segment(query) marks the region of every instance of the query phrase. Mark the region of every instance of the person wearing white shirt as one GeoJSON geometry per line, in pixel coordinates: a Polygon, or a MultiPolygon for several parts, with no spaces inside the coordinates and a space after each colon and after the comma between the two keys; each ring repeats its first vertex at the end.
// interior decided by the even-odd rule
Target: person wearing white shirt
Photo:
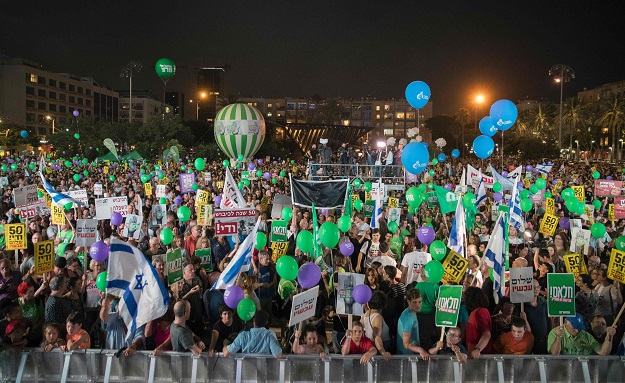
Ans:
{"type": "Polygon", "coordinates": [[[423,280],[421,273],[424,265],[431,261],[432,257],[430,253],[426,252],[426,246],[422,245],[416,240],[415,241],[418,248],[420,244],[420,249],[409,253],[405,254],[402,260],[401,266],[402,278],[402,282],[407,285],[413,282],[422,282],[423,280]]]}

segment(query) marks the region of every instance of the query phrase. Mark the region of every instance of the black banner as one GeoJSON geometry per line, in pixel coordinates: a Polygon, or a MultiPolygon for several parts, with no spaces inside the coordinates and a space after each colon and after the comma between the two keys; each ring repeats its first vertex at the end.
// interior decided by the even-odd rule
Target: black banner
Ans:
{"type": "Polygon", "coordinates": [[[297,206],[311,208],[313,202],[316,209],[326,209],[339,208],[344,206],[349,179],[334,180],[326,181],[307,181],[291,178],[291,191],[293,204],[297,206]]]}

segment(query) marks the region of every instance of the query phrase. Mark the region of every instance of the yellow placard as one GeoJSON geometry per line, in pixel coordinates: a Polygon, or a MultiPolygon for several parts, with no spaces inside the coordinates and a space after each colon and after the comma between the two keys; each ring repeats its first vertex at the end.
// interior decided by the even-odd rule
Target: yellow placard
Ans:
{"type": "Polygon", "coordinates": [[[108,174],[109,172],[109,168],[108,166],[104,166],[103,168],[103,172],[104,174],[108,174]]]}
{"type": "Polygon", "coordinates": [[[161,185],[165,185],[169,183],[169,179],[167,177],[163,177],[165,178],[159,179],[158,184],[161,185]]]}
{"type": "Polygon", "coordinates": [[[371,192],[365,192],[365,201],[370,200],[372,199],[371,194],[371,192]]]}
{"type": "Polygon", "coordinates": [[[399,208],[398,201],[399,203],[398,198],[389,197],[388,200],[388,207],[391,208],[399,208]]]}
{"type": "Polygon", "coordinates": [[[197,206],[207,205],[209,203],[210,195],[208,191],[204,190],[198,189],[196,193],[195,204],[197,206]]]}
{"type": "Polygon", "coordinates": [[[286,255],[289,243],[287,242],[272,242],[270,248],[271,246],[272,252],[272,259],[276,260],[280,257],[286,255]]]}
{"type": "Polygon", "coordinates": [[[217,181],[216,184],[216,188],[219,190],[223,189],[224,183],[224,181],[217,181]]]}
{"type": "Polygon", "coordinates": [[[607,271],[606,277],[613,280],[617,281],[621,283],[625,283],[625,252],[616,249],[612,249],[611,255],[607,271]]]}
{"type": "Polygon", "coordinates": [[[196,206],[197,221],[197,225],[202,226],[211,226],[213,219],[213,205],[204,204],[206,205],[202,205],[196,206]]]}
{"type": "Polygon", "coordinates": [[[539,232],[545,235],[552,236],[555,232],[558,226],[559,219],[560,218],[554,215],[545,214],[543,220],[542,220],[540,225],[539,232]]]}
{"type": "Polygon", "coordinates": [[[149,182],[143,184],[146,196],[151,196],[153,192],[152,188],[152,184],[149,182]]]}
{"type": "Polygon", "coordinates": [[[456,252],[451,249],[449,253],[445,258],[443,263],[444,273],[444,281],[449,282],[459,283],[464,275],[469,265],[469,261],[456,252]]]}
{"type": "Polygon", "coordinates": [[[609,204],[608,209],[608,220],[613,221],[615,221],[616,220],[614,214],[614,204],[609,204]]]}
{"type": "Polygon", "coordinates": [[[361,199],[360,198],[359,194],[353,194],[351,195],[352,203],[352,204],[357,200],[361,199]]]}
{"type": "Polygon", "coordinates": [[[34,253],[35,271],[36,274],[41,274],[49,272],[54,269],[55,254],[54,253],[54,241],[50,240],[46,241],[42,241],[35,244],[34,248],[35,254],[34,253]]]}
{"type": "Polygon", "coordinates": [[[53,225],[64,225],[66,220],[64,209],[59,207],[56,204],[52,204],[51,208],[52,222],[53,225]]]}
{"type": "Polygon", "coordinates": [[[568,273],[573,273],[576,277],[583,274],[588,274],[588,271],[582,255],[575,253],[565,254],[563,257],[566,269],[568,273]]]}
{"type": "Polygon", "coordinates": [[[523,180],[522,178],[522,182],[525,188],[528,189],[531,185],[531,183],[529,179],[528,178],[524,178],[523,180]]]}
{"type": "Polygon", "coordinates": [[[17,223],[13,224],[9,224],[5,225],[6,246],[6,250],[15,250],[28,248],[27,247],[26,225],[23,223],[17,223]]]}
{"type": "Polygon", "coordinates": [[[555,215],[555,199],[551,198],[546,198],[545,201],[545,206],[546,214],[553,215],[555,215]]]}
{"type": "Polygon", "coordinates": [[[585,190],[583,186],[572,186],[573,192],[574,190],[574,195],[580,202],[585,203],[585,190]]]}

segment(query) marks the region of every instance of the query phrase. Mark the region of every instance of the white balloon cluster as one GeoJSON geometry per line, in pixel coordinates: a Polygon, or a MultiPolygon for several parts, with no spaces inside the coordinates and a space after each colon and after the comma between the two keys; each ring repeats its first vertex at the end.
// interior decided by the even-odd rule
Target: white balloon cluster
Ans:
{"type": "Polygon", "coordinates": [[[442,148],[446,146],[447,143],[445,139],[444,138],[440,138],[436,140],[435,139],[435,143],[438,148],[442,148]]]}

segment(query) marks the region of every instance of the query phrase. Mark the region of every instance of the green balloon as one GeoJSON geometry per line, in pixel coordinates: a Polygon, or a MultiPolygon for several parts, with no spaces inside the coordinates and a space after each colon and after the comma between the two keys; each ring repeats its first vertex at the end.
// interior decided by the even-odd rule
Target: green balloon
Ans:
{"type": "MultiPolygon", "coordinates": [[[[439,163],[438,159],[434,158],[432,161],[433,166],[434,165],[437,165],[439,163]]],[[[432,175],[431,172],[430,174],[432,175]]]]}
{"type": "Polygon", "coordinates": [[[180,170],[181,168],[181,171],[185,172],[186,170],[186,166],[185,165],[181,165],[180,170]]]}
{"type": "Polygon", "coordinates": [[[600,223],[594,223],[591,227],[590,231],[592,236],[597,239],[602,238],[606,233],[606,228],[604,224],[600,223]]]}
{"type": "Polygon", "coordinates": [[[318,234],[319,234],[319,238],[322,244],[328,248],[334,248],[338,243],[340,239],[340,235],[339,230],[336,224],[332,222],[324,222],[319,229],[318,234]]]}
{"type": "Polygon", "coordinates": [[[262,250],[266,247],[267,241],[267,237],[265,233],[259,231],[257,234],[255,242],[255,248],[258,250],[262,250]]]}
{"type": "Polygon", "coordinates": [[[394,234],[398,229],[399,228],[397,222],[393,221],[390,221],[387,226],[389,231],[394,234]]]}
{"type": "Polygon", "coordinates": [[[272,184],[275,184],[273,185],[277,184],[278,181],[277,178],[273,177],[275,178],[272,178],[272,184]]]}
{"type": "Polygon", "coordinates": [[[75,133],[74,136],[75,139],[78,140],[80,139],[80,135],[79,133],[75,133]]]}
{"type": "Polygon", "coordinates": [[[12,163],[14,164],[11,164],[11,169],[12,171],[16,171],[18,169],[18,165],[16,163],[12,163]]]}
{"type": "Polygon", "coordinates": [[[38,191],[38,198],[43,198],[44,196],[44,194],[40,191],[38,191]]]}
{"type": "Polygon", "coordinates": [[[2,164],[1,168],[3,172],[6,172],[8,170],[8,166],[6,164],[2,164]]]}
{"type": "Polygon", "coordinates": [[[204,170],[205,166],[205,162],[204,159],[200,158],[196,158],[194,162],[194,163],[196,170],[200,171],[204,170]]]}
{"type": "Polygon", "coordinates": [[[72,164],[69,160],[65,160],[64,165],[69,168],[70,166],[71,168],[72,164]]]}
{"type": "Polygon", "coordinates": [[[68,203],[64,205],[64,210],[71,210],[73,206],[73,203],[71,202],[68,203]]]}
{"type": "Polygon", "coordinates": [[[162,79],[169,79],[175,75],[176,67],[174,63],[171,59],[165,58],[161,58],[156,62],[155,66],[155,70],[158,76],[162,79]]]}
{"type": "Polygon", "coordinates": [[[154,170],[156,171],[160,170],[160,166],[158,165],[154,165],[154,170]]]}
{"type": "Polygon", "coordinates": [[[294,165],[295,164],[295,160],[291,160],[291,164],[294,165]]]}
{"type": "Polygon", "coordinates": [[[502,185],[498,182],[494,182],[492,187],[494,192],[500,192],[502,188],[502,185]]]}
{"type": "Polygon", "coordinates": [[[363,202],[360,200],[355,200],[353,204],[354,208],[358,211],[362,210],[363,206],[363,202]]]}
{"type": "Polygon", "coordinates": [[[419,191],[421,191],[421,193],[425,193],[427,191],[427,187],[429,187],[425,184],[420,184],[418,187],[419,191]]]}
{"type": "Polygon", "coordinates": [[[244,160],[244,156],[243,154],[239,154],[237,157],[238,161],[242,161],[244,160]]]}
{"type": "Polygon", "coordinates": [[[28,165],[31,170],[34,170],[35,166],[35,164],[31,162],[29,165],[28,165]]]}
{"type": "Polygon", "coordinates": [[[565,188],[565,189],[561,191],[561,196],[565,201],[570,199],[574,198],[574,193],[573,189],[569,187],[570,188],[565,188]]]}
{"type": "Polygon", "coordinates": [[[302,251],[306,253],[312,252],[313,248],[313,236],[311,232],[309,231],[303,230],[297,235],[296,242],[297,247],[302,251]]]}
{"type": "Polygon", "coordinates": [[[534,184],[530,186],[530,190],[529,188],[531,194],[537,194],[539,191],[538,185],[534,184]]]}
{"type": "Polygon", "coordinates": [[[625,236],[619,236],[615,241],[615,245],[617,249],[617,250],[624,251],[625,251],[625,236]]]}
{"type": "Polygon", "coordinates": [[[261,170],[257,170],[256,172],[256,176],[260,178],[261,177],[263,176],[263,172],[261,170]]]}
{"type": "Polygon", "coordinates": [[[142,183],[144,183],[144,184],[149,182],[150,178],[148,175],[144,174],[143,173],[140,177],[142,183]]]}
{"type": "Polygon", "coordinates": [[[596,199],[592,201],[592,203],[595,208],[595,210],[599,210],[601,207],[601,202],[598,200],[596,199]]]}
{"type": "Polygon", "coordinates": [[[468,209],[473,207],[476,203],[476,197],[474,193],[470,192],[468,192],[463,196],[462,201],[464,208],[468,209]]]}
{"type": "Polygon", "coordinates": [[[240,189],[243,189],[244,185],[245,184],[241,181],[240,181],[237,183],[238,189],[242,190],[240,189]]]}
{"type": "Polygon", "coordinates": [[[105,292],[106,292],[107,280],[107,271],[103,271],[98,274],[96,278],[96,286],[100,291],[105,292]]]}
{"type": "Polygon", "coordinates": [[[293,213],[292,208],[291,208],[287,206],[283,207],[281,214],[282,219],[286,221],[290,221],[292,219],[292,215],[293,213]]]}
{"type": "Polygon", "coordinates": [[[159,236],[161,240],[161,242],[165,245],[170,245],[173,240],[174,236],[173,232],[170,228],[166,228],[161,231],[159,236]]]}
{"type": "Polygon", "coordinates": [[[286,174],[284,170],[282,170],[281,172],[280,170],[279,176],[281,177],[285,177],[286,174]]]}
{"type": "Polygon", "coordinates": [[[89,173],[86,169],[84,172],[83,170],[83,175],[86,177],[88,177],[89,173]]]}
{"type": "Polygon", "coordinates": [[[75,182],[79,182],[80,178],[80,175],[79,174],[75,174],[73,175],[73,179],[75,182]]]}
{"type": "MultiPolygon", "coordinates": [[[[195,184],[192,184],[192,189],[193,191],[197,191],[198,190],[198,186],[197,183],[193,183],[195,184]]],[[[249,180],[248,181],[249,183],[249,180]]]]}
{"type": "Polygon", "coordinates": [[[434,169],[430,169],[429,172],[430,177],[434,177],[435,175],[435,171],[434,169]]]}
{"type": "Polygon", "coordinates": [[[520,202],[520,206],[522,211],[524,212],[528,212],[532,209],[533,205],[531,199],[527,198],[522,198],[520,202]]]}
{"type": "Polygon", "coordinates": [[[576,211],[575,211],[578,215],[582,215],[586,212],[586,208],[585,203],[577,201],[579,202],[576,207],[576,211]]]}
{"type": "Polygon", "coordinates": [[[546,182],[544,178],[541,177],[536,179],[535,184],[538,188],[538,189],[542,190],[546,188],[546,182]]]}
{"type": "Polygon", "coordinates": [[[256,312],[256,305],[252,299],[248,298],[244,298],[238,303],[237,308],[237,313],[241,320],[247,322],[253,318],[256,312]]]}
{"type": "Polygon", "coordinates": [[[229,159],[228,161],[227,159],[223,161],[223,166],[225,167],[229,167],[230,165],[229,159]]]}
{"type": "Polygon", "coordinates": [[[433,282],[431,283],[437,284],[441,281],[444,275],[444,269],[441,263],[435,260],[430,260],[424,267],[424,274],[428,281],[433,282]]]}
{"type": "Polygon", "coordinates": [[[447,251],[447,248],[445,244],[440,240],[434,240],[429,246],[429,251],[433,259],[437,261],[442,261],[446,255],[447,251]]]}
{"type": "Polygon", "coordinates": [[[569,211],[576,213],[579,209],[579,206],[577,206],[581,203],[575,198],[571,198],[565,201],[565,205],[569,211]]]}
{"type": "Polygon", "coordinates": [[[344,232],[348,232],[351,228],[351,220],[349,216],[344,215],[339,218],[337,222],[338,222],[338,227],[340,231],[344,232]]]}
{"type": "Polygon", "coordinates": [[[406,200],[409,206],[416,207],[418,207],[422,201],[422,193],[417,187],[413,186],[406,191],[406,200]]]}
{"type": "Polygon", "coordinates": [[[593,179],[595,179],[595,180],[600,178],[601,175],[600,174],[598,171],[594,171],[592,174],[593,179]]]}
{"type": "Polygon", "coordinates": [[[551,198],[553,197],[551,192],[545,192],[545,198],[551,198]]]}
{"type": "Polygon", "coordinates": [[[281,298],[282,300],[286,301],[286,300],[295,290],[295,286],[294,286],[292,281],[284,279],[281,279],[278,286],[278,294],[281,298]]]}
{"type": "Polygon", "coordinates": [[[414,206],[410,206],[409,204],[408,209],[408,213],[410,214],[414,214],[415,212],[415,208],[414,206]]]}
{"type": "Polygon", "coordinates": [[[167,202],[165,197],[160,197],[159,200],[159,204],[166,204],[166,202],[167,202]]]}
{"type": "Polygon", "coordinates": [[[356,188],[360,188],[362,183],[362,181],[360,179],[356,178],[353,182],[353,186],[356,188]]]}
{"type": "Polygon", "coordinates": [[[435,185],[434,184],[433,182],[429,182],[427,185],[428,189],[433,190],[435,185]]]}
{"type": "Polygon", "coordinates": [[[181,206],[177,211],[177,217],[183,222],[185,222],[189,220],[191,215],[191,213],[190,209],[186,206],[181,206]]]}
{"type": "Polygon", "coordinates": [[[251,183],[249,179],[243,179],[243,181],[242,181],[245,187],[246,186],[250,186],[251,183]]]}
{"type": "Polygon", "coordinates": [[[114,175],[110,175],[109,178],[111,182],[114,182],[116,178],[115,177],[114,175]]]}
{"type": "Polygon", "coordinates": [[[370,192],[372,189],[372,183],[368,181],[364,183],[364,189],[366,192],[370,192]]]}
{"type": "Polygon", "coordinates": [[[287,255],[279,258],[276,264],[276,270],[279,276],[285,280],[292,281],[296,279],[298,274],[298,266],[297,261],[292,257],[287,255]]]}
{"type": "Polygon", "coordinates": [[[522,189],[524,190],[521,190],[519,194],[522,199],[525,198],[529,198],[530,194],[530,191],[526,189],[522,189]]]}

